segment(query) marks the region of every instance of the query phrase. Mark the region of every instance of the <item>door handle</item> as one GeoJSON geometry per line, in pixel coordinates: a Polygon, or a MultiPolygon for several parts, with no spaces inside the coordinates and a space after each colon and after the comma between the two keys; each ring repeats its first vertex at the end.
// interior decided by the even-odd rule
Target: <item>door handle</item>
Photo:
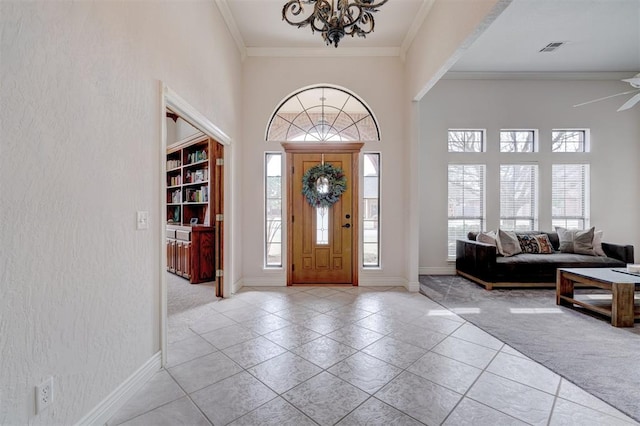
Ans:
{"type": "Polygon", "coordinates": [[[344,228],[350,228],[351,226],[352,225],[348,223],[342,226],[344,228]]]}

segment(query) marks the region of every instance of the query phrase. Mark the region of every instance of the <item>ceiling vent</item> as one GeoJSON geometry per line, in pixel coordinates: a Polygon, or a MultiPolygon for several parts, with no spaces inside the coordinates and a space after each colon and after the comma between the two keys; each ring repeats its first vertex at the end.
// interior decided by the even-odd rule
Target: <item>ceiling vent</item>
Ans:
{"type": "Polygon", "coordinates": [[[540,50],[539,52],[553,52],[566,43],[567,42],[553,42],[551,43],[550,43],[540,50]]]}

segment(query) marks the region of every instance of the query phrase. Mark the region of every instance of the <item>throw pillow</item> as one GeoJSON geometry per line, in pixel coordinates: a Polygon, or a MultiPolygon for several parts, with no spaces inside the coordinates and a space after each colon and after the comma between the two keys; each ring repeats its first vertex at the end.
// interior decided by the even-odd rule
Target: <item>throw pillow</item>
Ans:
{"type": "Polygon", "coordinates": [[[540,235],[535,235],[534,237],[538,243],[540,249],[540,253],[543,254],[549,254],[553,253],[553,247],[549,238],[547,234],[538,234],[540,235]]]}
{"type": "Polygon", "coordinates": [[[522,251],[515,232],[505,231],[498,229],[497,238],[496,240],[498,252],[502,255],[506,257],[521,253],[522,251]]]}
{"type": "Polygon", "coordinates": [[[476,241],[496,246],[496,232],[494,231],[489,231],[487,232],[479,232],[476,238],[476,241]]]}
{"type": "Polygon", "coordinates": [[[578,254],[583,254],[588,255],[595,256],[596,254],[593,247],[594,234],[595,228],[593,227],[588,230],[580,231],[576,231],[574,241],[574,252],[578,254]]]}
{"type": "Polygon", "coordinates": [[[559,227],[555,227],[559,240],[559,251],[564,252],[573,253],[573,244],[574,234],[572,231],[565,228],[559,227]]]}
{"type": "Polygon", "coordinates": [[[606,254],[603,249],[602,246],[603,231],[599,230],[594,232],[593,247],[595,254],[598,256],[606,257],[606,254]]]}
{"type": "Polygon", "coordinates": [[[522,253],[540,253],[540,246],[535,236],[531,235],[524,235],[516,234],[522,253]]]}
{"type": "Polygon", "coordinates": [[[595,256],[595,253],[593,249],[594,227],[593,227],[588,230],[570,230],[560,227],[556,227],[560,243],[559,251],[567,253],[585,254],[595,256]]]}

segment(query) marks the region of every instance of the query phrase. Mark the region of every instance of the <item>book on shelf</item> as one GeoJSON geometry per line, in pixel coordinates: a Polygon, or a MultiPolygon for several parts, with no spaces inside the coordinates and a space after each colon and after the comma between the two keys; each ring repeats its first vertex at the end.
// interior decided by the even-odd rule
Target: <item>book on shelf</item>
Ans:
{"type": "Polygon", "coordinates": [[[170,170],[175,169],[181,166],[181,161],[179,160],[167,160],[167,169],[170,170]]]}

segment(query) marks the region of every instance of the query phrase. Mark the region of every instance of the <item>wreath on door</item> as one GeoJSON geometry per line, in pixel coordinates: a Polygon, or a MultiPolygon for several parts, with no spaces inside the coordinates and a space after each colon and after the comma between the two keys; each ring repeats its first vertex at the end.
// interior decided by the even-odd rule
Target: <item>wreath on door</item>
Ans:
{"type": "Polygon", "coordinates": [[[325,164],[319,164],[307,170],[302,177],[302,192],[311,206],[316,207],[327,207],[331,206],[337,202],[346,189],[347,181],[342,169],[327,163],[325,164]]]}

